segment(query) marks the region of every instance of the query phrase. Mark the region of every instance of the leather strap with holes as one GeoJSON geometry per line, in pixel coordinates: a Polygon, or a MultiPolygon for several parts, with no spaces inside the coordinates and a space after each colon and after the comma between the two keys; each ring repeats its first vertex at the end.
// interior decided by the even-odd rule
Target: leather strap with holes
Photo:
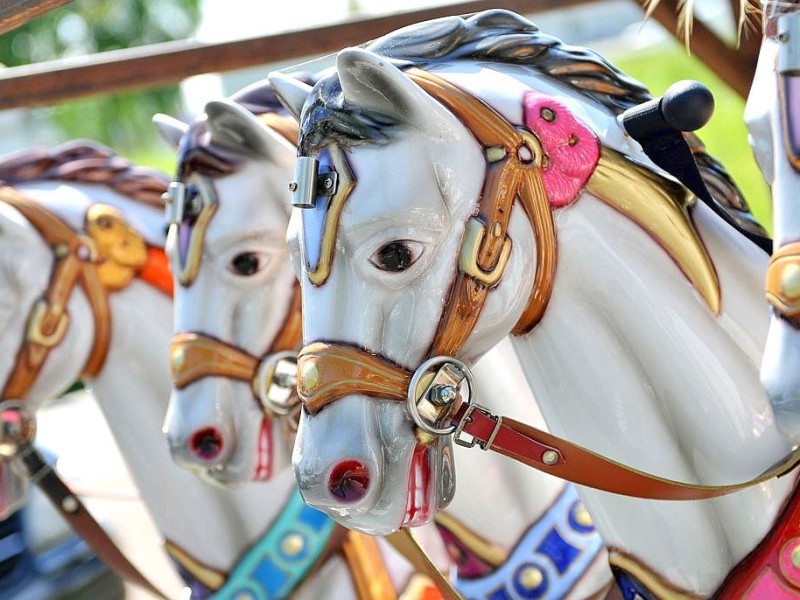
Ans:
{"type": "MultiPolygon", "coordinates": [[[[450,423],[474,438],[481,447],[504,455],[534,468],[572,482],[601,490],[633,497],[664,500],[696,500],[714,498],[754,486],[789,472],[800,463],[800,449],[795,451],[775,466],[753,479],[740,483],[718,486],[708,486],[676,481],[634,469],[546,432],[505,417],[496,417],[483,409],[463,404],[450,417],[450,423]]],[[[351,346],[316,342],[304,348],[298,357],[298,393],[312,415],[330,403],[354,393],[397,402],[406,402],[406,393],[413,374],[383,358],[366,354],[351,346]]]]}
{"type": "Polygon", "coordinates": [[[43,296],[32,307],[26,327],[26,335],[17,354],[15,365],[0,395],[0,399],[24,399],[44,364],[49,353],[61,340],[65,334],[68,323],[67,305],[75,286],[81,286],[90,304],[94,320],[94,342],[89,356],[83,370],[83,376],[94,377],[102,368],[109,348],[110,338],[111,318],[107,294],[99,278],[93,253],[93,244],[90,239],[75,233],[63,220],[10,187],[5,186],[0,189],[0,200],[18,210],[36,229],[54,253],[54,264],[49,285],[43,296]]]}

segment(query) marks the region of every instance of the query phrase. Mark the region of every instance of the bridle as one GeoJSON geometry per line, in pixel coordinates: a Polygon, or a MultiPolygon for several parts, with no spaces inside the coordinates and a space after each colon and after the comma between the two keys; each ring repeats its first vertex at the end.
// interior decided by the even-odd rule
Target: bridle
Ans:
{"type": "MultiPolygon", "coordinates": [[[[180,390],[205,377],[221,377],[250,384],[254,397],[268,419],[277,419],[295,413],[298,405],[296,393],[296,351],[301,343],[301,300],[299,286],[294,285],[289,307],[279,330],[265,354],[257,357],[238,346],[199,332],[179,332],[173,338],[170,354],[171,373],[174,387],[180,390]]],[[[164,198],[173,252],[178,253],[177,260],[173,257],[176,279],[181,286],[187,288],[193,284],[199,270],[206,231],[219,205],[215,189],[209,177],[196,177],[198,192],[193,199],[187,199],[187,186],[182,182],[171,182],[164,198]],[[178,234],[181,227],[189,228],[184,254],[178,246],[178,234]]],[[[257,116],[266,126],[273,129],[295,146],[297,141],[297,124],[273,112],[257,116]]]]}
{"type": "MultiPolygon", "coordinates": [[[[552,291],[557,254],[552,212],[540,171],[546,158],[535,134],[518,129],[487,104],[436,75],[413,68],[405,73],[429,94],[452,111],[467,126],[484,149],[488,168],[477,215],[469,220],[462,242],[458,269],[426,359],[414,372],[377,355],[345,343],[314,342],[304,347],[298,357],[298,394],[305,410],[312,416],[328,405],[350,395],[361,394],[375,399],[404,402],[417,428],[432,436],[453,434],[458,444],[496,451],[545,472],[593,488],[641,498],[681,500],[713,498],[753,486],[790,471],[800,462],[800,450],[752,481],[724,486],[704,486],[674,481],[633,469],[548,433],[491,412],[473,402],[471,371],[457,357],[475,326],[490,291],[500,282],[512,244],[506,233],[513,202],[520,201],[536,237],[537,263],[532,292],[512,334],[529,333],[542,318],[552,291]]],[[[604,147],[593,173],[585,186],[588,191],[646,227],[670,253],[701,294],[713,314],[718,314],[720,305],[719,284],[712,263],[686,212],[694,198],[682,187],[604,147]],[[657,206],[641,206],[647,189],[661,190],[657,206]]],[[[315,159],[307,157],[299,161],[295,187],[306,196],[292,198],[295,206],[313,206],[316,192],[326,174],[316,175],[315,159]]],[[[330,212],[344,203],[340,190],[334,190],[329,205],[321,262],[325,259],[326,238],[339,216],[330,212]]],[[[350,173],[345,171],[346,193],[354,186],[350,173]]]]}
{"type": "Polygon", "coordinates": [[[34,227],[53,252],[54,262],[48,287],[30,310],[24,337],[17,353],[13,369],[0,395],[0,461],[15,459],[26,469],[29,480],[37,484],[72,528],[110,568],[122,577],[150,591],[158,597],[166,598],[126,557],[33,445],[37,425],[24,401],[42,369],[48,356],[63,340],[69,327],[68,304],[74,290],[80,286],[91,307],[94,324],[94,339],[80,378],[94,378],[102,369],[110,346],[111,322],[109,294],[124,288],[147,268],[149,282],[167,294],[171,294],[170,279],[164,277],[166,262],[158,259],[158,250],[147,247],[137,232],[128,226],[117,210],[110,206],[95,204],[88,209],[83,232],[76,232],[57,215],[8,186],[1,186],[0,200],[19,211],[34,227]],[[108,244],[115,244],[123,236],[122,263],[108,253],[108,244]]]}

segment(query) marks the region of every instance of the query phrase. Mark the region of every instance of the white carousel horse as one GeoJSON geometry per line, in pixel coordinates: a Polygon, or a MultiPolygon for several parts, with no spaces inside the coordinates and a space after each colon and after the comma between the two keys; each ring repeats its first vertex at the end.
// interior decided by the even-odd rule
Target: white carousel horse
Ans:
{"type": "MultiPolygon", "coordinates": [[[[167,180],[135,167],[102,149],[80,145],[45,153],[23,153],[0,163],[0,179],[14,183],[13,192],[3,187],[3,194],[21,195],[35,210],[44,209],[82,235],[83,243],[100,249],[107,269],[101,277],[109,303],[110,325],[107,353],[99,371],[87,380],[100,404],[148,508],[194,598],[263,597],[285,596],[282,585],[297,584],[298,557],[317,550],[314,538],[327,520],[298,502],[276,502],[275,491],[295,488],[289,469],[279,473],[270,485],[231,490],[211,486],[174,464],[161,432],[170,391],[169,354],[172,318],[171,279],[158,249],[164,244],[165,224],[159,199],[167,180]],[[136,194],[151,197],[150,205],[132,198],[136,194]],[[285,519],[275,520],[282,509],[285,519]]],[[[55,254],[26,216],[13,206],[0,201],[0,274],[4,300],[1,305],[0,380],[4,382],[4,397],[14,397],[24,384],[12,371],[29,323],[29,314],[47,289],[55,254]]],[[[64,338],[50,350],[24,398],[32,412],[44,399],[54,397],[84,373],[88,357],[94,355],[99,326],[83,288],[78,284],[66,303],[68,325],[56,328],[64,338]]],[[[345,590],[352,584],[337,574],[335,561],[328,561],[300,591],[299,597],[320,598],[330,585],[345,590]]],[[[178,590],[169,590],[170,596],[178,596],[178,590]]]]}
{"type": "MultiPolygon", "coordinates": [[[[202,257],[189,285],[176,287],[175,314],[182,365],[175,369],[180,388],[173,393],[166,429],[178,463],[225,483],[257,480],[285,465],[264,464],[264,457],[286,456],[286,450],[272,446],[287,443],[279,428],[282,420],[269,411],[270,402],[251,381],[264,370],[255,364],[274,364],[275,351],[300,348],[299,329],[288,337],[290,343],[276,348],[275,337],[287,339],[285,323],[289,317],[299,318],[299,306],[292,306],[296,283],[284,242],[289,207],[287,188],[295,151],[287,140],[296,136],[291,120],[274,115],[275,106],[257,96],[268,97],[269,87],[259,84],[237,96],[237,100],[260,115],[259,119],[230,101],[208,103],[205,118],[189,127],[162,116],[155,120],[161,130],[180,150],[178,171],[182,182],[207,196],[200,203],[217,207],[204,233],[198,233],[197,251],[202,257]],[[199,333],[204,348],[216,347],[221,356],[231,352],[212,340],[223,340],[228,348],[240,348],[239,361],[253,365],[235,378],[219,372],[185,385],[183,373],[193,369],[186,360],[185,332],[199,333]],[[191,441],[212,430],[222,449],[216,457],[210,457],[191,441]],[[273,429],[264,443],[264,429],[273,429]],[[220,157],[228,157],[223,169],[220,157]]],[[[516,570],[528,567],[527,581],[536,581],[536,573],[547,571],[548,581],[539,580],[541,598],[585,598],[605,585],[609,577],[601,544],[572,487],[544,474],[522,474],[523,468],[488,456],[471,456],[480,468],[459,473],[461,485],[490,485],[505,512],[502,516],[486,511],[480,498],[469,494],[458,495],[449,514],[441,516],[438,523],[457,563],[457,588],[471,598],[509,586],[516,570]],[[569,557],[560,572],[549,565],[559,553],[569,557]],[[548,538],[550,543],[531,553],[548,538]]],[[[521,418],[542,421],[519,372],[491,385],[497,365],[517,363],[509,347],[490,354],[476,371],[480,387],[493,389],[514,404],[521,418]]],[[[339,496],[356,496],[360,490],[354,485],[339,488],[339,496]]],[[[178,257],[172,246],[173,261],[190,264],[191,256],[178,257]]],[[[176,263],[175,273],[184,267],[176,263]]]]}
{"type": "MultiPolygon", "coordinates": [[[[164,427],[175,462],[208,480],[239,489],[257,490],[271,501],[260,509],[289,531],[291,511],[303,505],[288,463],[298,414],[294,388],[295,354],[300,341],[299,298],[284,242],[289,210],[286,185],[290,177],[294,150],[282,135],[294,136],[296,124],[275,114],[280,105],[269,89],[256,88],[240,92],[273,126],[244,131],[240,123],[253,115],[234,103],[219,101],[206,104],[206,115],[189,125],[159,114],[154,120],[161,133],[179,149],[177,182],[171,183],[169,212],[172,225],[167,245],[175,281],[175,329],[171,357],[174,386],[164,427]]],[[[321,597],[326,589],[335,589],[338,598],[394,598],[400,593],[409,598],[421,598],[431,586],[387,545],[355,532],[346,532],[322,513],[306,508],[318,521],[318,531],[306,530],[304,563],[323,561],[324,569],[311,575],[301,591],[302,597],[321,597]]]]}
{"type": "Polygon", "coordinates": [[[763,5],[765,11],[763,40],[753,84],[746,105],[745,116],[750,132],[750,141],[761,169],[772,191],[775,252],[766,276],[767,296],[773,307],[761,371],[762,381],[770,398],[778,426],[787,437],[795,442],[800,441],[800,379],[797,375],[800,364],[800,247],[800,213],[797,209],[797,199],[800,194],[800,154],[798,125],[800,50],[800,7],[797,3],[765,1],[763,5]]]}
{"type": "MultiPolygon", "coordinates": [[[[304,405],[292,461],[304,499],[351,527],[385,533],[403,524],[411,458],[417,447],[409,413],[418,427],[447,434],[457,426],[478,437],[482,445],[579,482],[626,496],[581,487],[580,494],[609,549],[626,597],[759,597],[798,591],[798,532],[772,526],[796,523],[795,476],[772,477],[788,469],[786,462],[745,491],[738,486],[784,458],[791,448],[778,432],[757,372],[769,317],[759,291],[768,256],[656,167],[622,128],[617,115],[650,95],[591,51],[565,46],[513,12],[488,11],[467,19],[453,17],[405,28],[364,47],[339,52],[335,71],[305,93],[283,75],[272,76],[273,83],[302,113],[295,184],[298,191],[288,237],[302,285],[304,347],[298,358],[298,390],[304,405]],[[548,435],[453,401],[453,387],[469,385],[468,366],[512,331],[516,353],[551,432],[624,464],[611,463],[548,435]],[[363,463],[361,479],[367,490],[356,502],[339,503],[329,490],[329,473],[355,458],[363,463]],[[317,171],[321,180],[338,178],[335,189],[313,185],[317,171]],[[648,477],[635,468],[683,483],[648,477]],[[440,354],[436,369],[425,360],[440,354]]],[[[449,434],[441,436],[428,452],[427,475],[436,491],[449,434]]],[[[503,510],[485,488],[477,488],[488,510],[503,510]]],[[[430,515],[447,500],[430,495],[430,515]]]]}

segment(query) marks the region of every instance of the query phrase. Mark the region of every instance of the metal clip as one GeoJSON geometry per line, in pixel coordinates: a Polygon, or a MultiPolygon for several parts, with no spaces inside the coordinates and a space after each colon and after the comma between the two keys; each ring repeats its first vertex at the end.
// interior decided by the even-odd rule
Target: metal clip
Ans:
{"type": "Polygon", "coordinates": [[[64,311],[64,307],[60,306],[51,306],[45,298],[40,298],[34,303],[28,323],[26,334],[26,340],[30,343],[36,344],[48,348],[52,348],[58,345],[63,339],[66,333],[69,322],[69,315],[64,311]],[[46,333],[43,329],[43,324],[45,319],[52,314],[60,312],[51,333],[46,333]]]}
{"type": "Polygon", "coordinates": [[[179,224],[183,221],[186,195],[186,187],[184,183],[180,182],[169,182],[168,191],[162,195],[162,199],[165,203],[165,212],[166,220],[168,225],[179,224]]]}
{"type": "Polygon", "coordinates": [[[779,16],[777,23],[779,45],[778,46],[777,68],[779,74],[788,76],[800,74],[800,13],[788,13],[779,16]]]}
{"type": "Polygon", "coordinates": [[[261,363],[257,372],[255,385],[257,396],[263,407],[267,412],[276,417],[281,417],[290,414],[298,401],[295,391],[297,384],[297,357],[295,353],[288,352],[278,352],[267,356],[261,363]]]}
{"type": "Polygon", "coordinates": [[[435,435],[447,435],[455,430],[455,425],[440,426],[461,402],[472,403],[474,396],[473,376],[469,368],[462,362],[452,357],[438,356],[425,361],[413,374],[407,393],[407,405],[409,413],[416,425],[425,432],[435,435]],[[463,400],[458,390],[466,382],[468,395],[467,399],[463,400]]]}
{"type": "Polygon", "coordinates": [[[295,166],[294,180],[289,185],[289,189],[292,195],[292,205],[299,208],[315,208],[317,196],[333,196],[336,192],[338,185],[338,174],[334,171],[319,174],[319,161],[311,157],[298,157],[295,166]]]}
{"type": "Polygon", "coordinates": [[[454,442],[468,449],[477,445],[483,450],[488,451],[491,447],[502,425],[503,416],[497,416],[491,413],[488,409],[476,404],[470,404],[455,429],[453,436],[454,442]],[[495,424],[491,433],[485,443],[473,436],[469,440],[465,440],[461,437],[467,424],[471,421],[471,416],[474,411],[478,411],[485,415],[489,419],[493,420],[495,424]]]}
{"type": "Polygon", "coordinates": [[[512,245],[509,237],[505,236],[500,256],[491,271],[484,271],[478,264],[478,258],[483,240],[486,234],[486,227],[478,219],[470,218],[467,224],[459,257],[459,267],[462,272],[474,278],[487,287],[492,287],[500,281],[509,259],[512,245]]]}

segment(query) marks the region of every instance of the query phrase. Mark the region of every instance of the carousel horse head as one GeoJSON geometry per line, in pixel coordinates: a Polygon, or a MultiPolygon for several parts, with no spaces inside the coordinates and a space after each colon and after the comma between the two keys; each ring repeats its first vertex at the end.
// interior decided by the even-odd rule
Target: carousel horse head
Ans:
{"type": "MultiPolygon", "coordinates": [[[[2,432],[0,444],[0,471],[6,456],[14,450],[7,441],[24,422],[32,422],[34,412],[44,400],[56,397],[78,379],[96,377],[104,365],[110,342],[110,296],[122,290],[146,269],[153,274],[154,247],[164,245],[158,233],[160,198],[167,184],[157,172],[137,167],[98,144],[78,140],[55,148],[26,150],[0,158],[0,286],[3,291],[0,303],[0,411],[2,432]]],[[[7,502],[1,490],[10,488],[13,479],[6,473],[0,472],[0,514],[7,502]]]]}
{"type": "MultiPolygon", "coordinates": [[[[596,238],[573,208],[584,197],[599,199],[604,211],[627,216],[665,248],[702,299],[703,310],[718,311],[719,297],[714,271],[685,213],[691,199],[683,187],[657,170],[616,119],[623,110],[649,99],[648,91],[589,50],[567,46],[540,31],[527,20],[506,11],[488,11],[466,19],[450,17],[405,28],[358,49],[340,51],[334,71],[320,80],[308,96],[280,72],[270,77],[278,92],[302,113],[293,202],[297,209],[287,232],[292,258],[303,289],[303,348],[298,361],[298,389],[304,408],[292,457],[297,479],[305,500],[347,526],[378,535],[428,520],[452,498],[455,485],[448,414],[456,397],[469,398],[471,385],[468,366],[510,333],[525,335],[544,319],[555,288],[557,228],[565,245],[596,238]]],[[[559,284],[578,295],[582,285],[603,285],[599,256],[598,269],[587,275],[566,262],[559,267],[559,284]]]]}
{"type": "Polygon", "coordinates": [[[800,379],[796,375],[800,366],[800,229],[800,213],[797,209],[797,198],[800,188],[800,115],[797,105],[800,94],[800,64],[797,60],[800,34],[800,15],[797,4],[767,1],[763,2],[764,16],[764,35],[756,71],[745,109],[745,118],[749,131],[749,140],[760,168],[772,191],[773,205],[773,232],[776,248],[766,277],[766,294],[773,311],[761,368],[762,382],[770,397],[779,427],[786,436],[795,441],[800,440],[800,379]]]}
{"type": "Polygon", "coordinates": [[[288,223],[287,190],[294,153],[295,122],[277,114],[281,107],[267,85],[255,85],[232,99],[207,103],[204,116],[187,126],[169,117],[157,116],[154,122],[179,149],[177,179],[170,187],[168,206],[170,225],[167,248],[176,282],[175,303],[175,332],[171,353],[174,388],[165,426],[174,459],[181,465],[198,472],[219,483],[231,484],[268,479],[288,462],[287,428],[292,429],[294,370],[293,353],[299,345],[299,295],[285,246],[285,231],[288,223]]]}

